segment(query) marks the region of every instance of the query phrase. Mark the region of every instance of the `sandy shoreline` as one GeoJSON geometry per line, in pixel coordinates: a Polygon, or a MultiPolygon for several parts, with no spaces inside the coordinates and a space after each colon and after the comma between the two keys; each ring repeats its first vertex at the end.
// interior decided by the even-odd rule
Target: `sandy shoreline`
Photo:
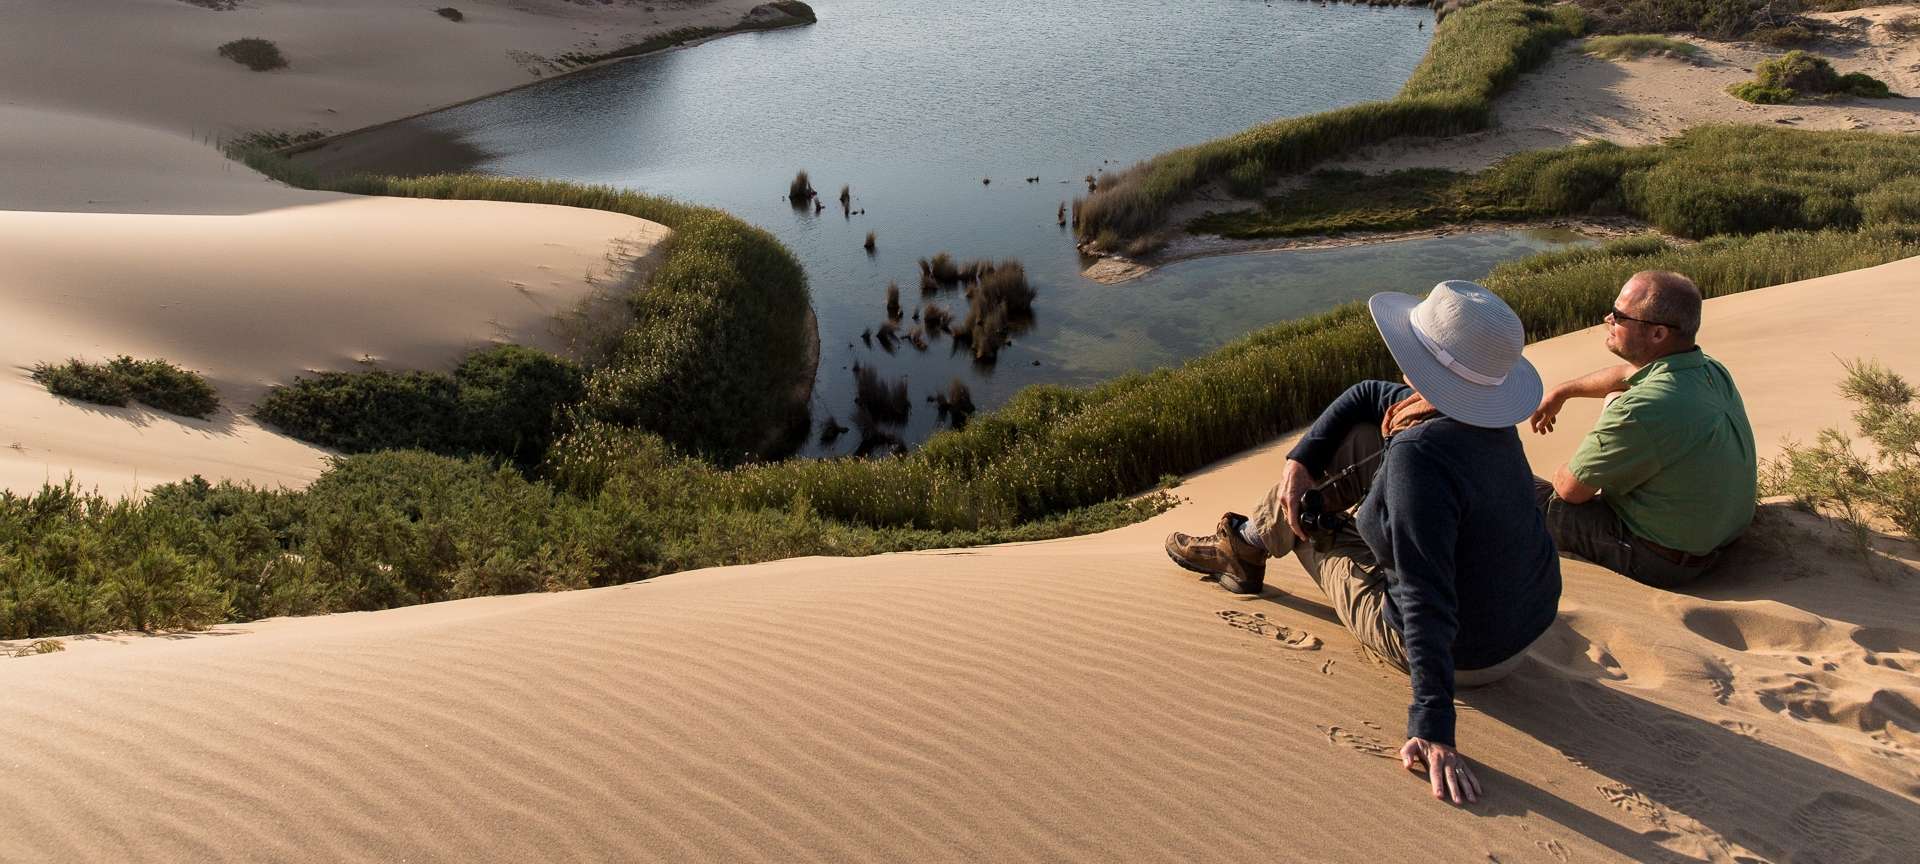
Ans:
{"type": "MultiPolygon", "coordinates": [[[[1233,598],[1166,562],[1159,538],[1246,506],[1270,483],[1290,441],[1281,439],[1194,473],[1177,490],[1189,503],[1147,522],[1101,535],[1027,544],[849,559],[811,558],[677,574],[616,588],[466,600],[386,611],[259,621],[171,639],[119,634],[67,641],[62,652],[0,661],[0,732],[14,742],[0,794],[0,860],[612,860],[1503,861],[1840,861],[1900,864],[1920,856],[1920,647],[1920,548],[1893,542],[1871,573],[1823,526],[1773,509],[1734,559],[1692,592],[1660,592],[1570,561],[1560,619],[1510,680],[1460,697],[1460,742],[1489,791],[1478,808],[1441,805],[1385,755],[1399,745],[1408,685],[1367,661],[1291,562],[1275,564],[1265,596],[1233,598]]],[[[1710,301],[1702,340],[1739,380],[1764,453],[1846,416],[1827,351],[1920,370],[1920,258],[1710,301]],[[1797,351],[1777,349],[1789,318],[1797,351]]],[[[1562,379],[1608,361],[1592,330],[1528,347],[1545,378],[1562,379]]],[[[1598,404],[1574,404],[1553,437],[1526,436],[1536,470],[1564,457],[1598,404]]]]}

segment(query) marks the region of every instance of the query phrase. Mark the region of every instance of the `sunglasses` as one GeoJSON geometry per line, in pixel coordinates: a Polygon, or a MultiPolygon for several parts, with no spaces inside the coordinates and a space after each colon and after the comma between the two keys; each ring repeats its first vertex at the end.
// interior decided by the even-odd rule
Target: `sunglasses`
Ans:
{"type": "Polygon", "coordinates": [[[1609,320],[1616,322],[1632,322],[1644,324],[1650,326],[1664,326],[1674,330],[1680,329],[1673,324],[1637,318],[1626,314],[1615,307],[1605,316],[1609,320]]]}

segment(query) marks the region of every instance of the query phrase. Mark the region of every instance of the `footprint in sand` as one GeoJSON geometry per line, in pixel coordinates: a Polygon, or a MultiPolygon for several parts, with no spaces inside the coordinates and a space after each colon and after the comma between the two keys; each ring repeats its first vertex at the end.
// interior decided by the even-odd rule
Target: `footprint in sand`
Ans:
{"type": "Polygon", "coordinates": [[[1346,747],[1362,754],[1390,760],[1399,760],[1399,755],[1397,748],[1370,735],[1345,729],[1336,725],[1323,727],[1316,725],[1316,729],[1323,733],[1330,743],[1346,747]]]}
{"type": "Polygon", "coordinates": [[[1635,705],[1635,701],[1601,685],[1589,683],[1575,687],[1575,701],[1594,717],[1626,732],[1629,740],[1642,741],[1658,749],[1666,758],[1681,764],[1691,764],[1702,760],[1709,745],[1704,737],[1686,726],[1686,721],[1650,719],[1635,705]]]}
{"type": "Polygon", "coordinates": [[[1565,846],[1556,840],[1549,839],[1541,841],[1535,841],[1534,845],[1543,851],[1551,855],[1563,863],[1569,860],[1568,852],[1565,846]]]}
{"type": "Polygon", "coordinates": [[[1318,650],[1322,644],[1321,640],[1309,632],[1292,628],[1269,619],[1262,613],[1248,613],[1235,610],[1221,610],[1216,613],[1218,617],[1233,627],[1276,640],[1284,647],[1295,650],[1318,650]]]}

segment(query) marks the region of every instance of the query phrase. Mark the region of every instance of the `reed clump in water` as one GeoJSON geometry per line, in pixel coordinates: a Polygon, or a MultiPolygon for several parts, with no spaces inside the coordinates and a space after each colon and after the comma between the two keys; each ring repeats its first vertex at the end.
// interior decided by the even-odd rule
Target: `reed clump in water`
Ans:
{"type": "Polygon", "coordinates": [[[1036,294],[1028,280],[1023,267],[1018,261],[1008,260],[991,266],[966,288],[969,304],[968,312],[962,324],[954,331],[956,339],[968,345],[977,361],[992,362],[1013,333],[1023,330],[1033,321],[1033,304],[1036,294]]]}
{"type": "Polygon", "coordinates": [[[963,429],[967,421],[977,410],[969,388],[960,378],[954,378],[946,391],[933,394],[927,400],[934,403],[939,417],[948,421],[952,429],[963,429]]]}
{"type": "Polygon", "coordinates": [[[866,235],[863,247],[866,252],[871,256],[876,250],[876,233],[870,230],[866,235]]]}
{"type": "Polygon", "coordinates": [[[905,379],[884,381],[871,366],[859,365],[854,368],[856,391],[855,404],[858,411],[856,423],[863,426],[896,425],[904,424],[909,418],[912,408],[905,379]]]}
{"type": "Polygon", "coordinates": [[[810,182],[809,174],[803,170],[798,172],[790,185],[788,197],[790,201],[799,204],[811,200],[817,194],[810,182]]]}
{"type": "Polygon", "coordinates": [[[952,313],[943,306],[933,303],[927,303],[922,306],[920,313],[922,324],[929,333],[937,334],[948,330],[953,317],[952,313]]]}

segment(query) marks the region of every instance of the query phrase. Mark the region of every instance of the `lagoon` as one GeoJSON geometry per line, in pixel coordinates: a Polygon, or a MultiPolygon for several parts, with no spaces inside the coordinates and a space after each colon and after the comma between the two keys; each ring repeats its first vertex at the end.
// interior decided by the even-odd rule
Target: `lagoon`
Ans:
{"type": "MultiPolygon", "coordinates": [[[[1385,290],[1423,291],[1442,278],[1480,278],[1497,262],[1559,244],[1515,231],[1342,249],[1183,261],[1122,285],[1100,285],[1079,275],[1085,263],[1055,216],[1060,205],[1086,192],[1085,176],[1270,120],[1393,95],[1427,48],[1433,15],[1425,10],[1234,0],[1060,0],[1042,7],[1003,0],[940,5],[886,0],[819,0],[815,26],[737,36],[606,66],[407,121],[478,147],[480,171],[618,185],[720,207],[771,231],[794,251],[808,272],[823,347],[811,407],[816,428],[829,415],[851,426],[854,363],[908,382],[915,411],[898,437],[916,443],[939,427],[927,396],[959,378],[985,410],[1034,383],[1078,385],[1179,362],[1268,325],[1385,290]],[[903,343],[891,354],[859,337],[884,321],[886,285],[897,280],[910,315],[920,302],[917,260],[943,250],[961,258],[1020,259],[1038,291],[1035,325],[985,366],[941,336],[923,353],[903,343]],[[785,198],[789,180],[804,168],[827,209],[793,208],[785,198]],[[852,186],[849,214],[836,201],[842,183],[852,186]],[[877,236],[873,255],[861,248],[868,231],[877,236]]],[[[810,435],[806,455],[850,453],[860,436],[849,434],[828,447],[810,435]]],[[[963,315],[966,301],[950,292],[938,302],[963,315]]]]}

